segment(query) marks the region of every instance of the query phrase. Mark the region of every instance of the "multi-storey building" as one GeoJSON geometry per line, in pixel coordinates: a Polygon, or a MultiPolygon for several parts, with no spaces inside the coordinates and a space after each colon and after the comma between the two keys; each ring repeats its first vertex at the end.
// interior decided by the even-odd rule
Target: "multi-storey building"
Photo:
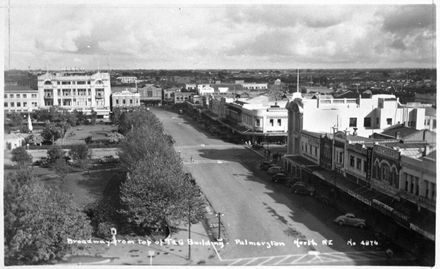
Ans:
{"type": "Polygon", "coordinates": [[[405,106],[400,104],[398,99],[393,95],[374,95],[370,98],[336,99],[303,99],[299,93],[295,93],[295,97],[286,105],[289,112],[288,147],[288,154],[299,154],[300,130],[306,130],[314,132],[331,133],[334,127],[338,130],[343,130],[356,135],[367,137],[376,132],[381,132],[385,129],[396,124],[405,123],[414,128],[419,129],[424,129],[425,125],[425,116],[426,108],[422,106],[405,106]]]}
{"type": "Polygon", "coordinates": [[[59,72],[54,74],[48,72],[38,77],[38,83],[39,103],[41,108],[48,108],[53,106],[57,106],[71,111],[76,110],[82,111],[88,115],[94,110],[97,114],[97,118],[108,118],[110,110],[110,96],[111,92],[110,83],[110,77],[108,73],[104,73],[98,72],[93,74],[89,74],[84,72],[59,72]]]}
{"type": "Polygon", "coordinates": [[[139,107],[140,105],[140,94],[138,93],[134,93],[128,90],[122,90],[124,91],[116,92],[112,93],[111,99],[112,101],[112,109],[115,108],[128,108],[139,107]]]}
{"type": "Polygon", "coordinates": [[[4,110],[6,113],[11,112],[30,112],[36,109],[38,109],[39,105],[38,91],[25,86],[13,85],[6,85],[4,93],[4,110]]]}
{"type": "Polygon", "coordinates": [[[162,103],[162,88],[156,86],[152,84],[147,84],[142,87],[137,89],[140,94],[140,101],[145,105],[157,105],[162,103]]]}

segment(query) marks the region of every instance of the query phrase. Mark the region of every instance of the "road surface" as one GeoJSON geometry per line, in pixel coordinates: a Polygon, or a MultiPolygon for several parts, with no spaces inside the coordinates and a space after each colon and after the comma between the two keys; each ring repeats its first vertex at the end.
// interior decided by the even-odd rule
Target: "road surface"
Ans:
{"type": "Polygon", "coordinates": [[[156,108],[151,109],[163,123],[165,131],[175,138],[175,148],[180,154],[186,169],[191,172],[216,212],[223,212],[222,221],[226,229],[227,244],[223,249],[217,248],[220,261],[230,265],[283,265],[306,264],[342,264],[346,265],[367,264],[387,264],[383,249],[378,246],[366,246],[361,244],[363,240],[375,240],[371,231],[348,227],[341,227],[333,223],[333,219],[342,213],[320,203],[312,197],[291,195],[284,186],[272,183],[266,173],[259,170],[258,166],[262,159],[259,155],[243,146],[225,142],[205,132],[201,126],[187,116],[156,108]]]}

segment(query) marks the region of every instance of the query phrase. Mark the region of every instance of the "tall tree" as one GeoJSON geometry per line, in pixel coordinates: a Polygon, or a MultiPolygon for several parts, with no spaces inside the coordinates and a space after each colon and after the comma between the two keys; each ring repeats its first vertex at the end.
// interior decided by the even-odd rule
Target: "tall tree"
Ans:
{"type": "Polygon", "coordinates": [[[72,246],[67,243],[67,238],[78,239],[86,239],[91,237],[91,229],[90,222],[87,217],[72,201],[71,197],[62,192],[57,189],[48,187],[33,178],[30,172],[20,171],[19,172],[5,177],[4,199],[5,263],[7,265],[23,265],[47,263],[53,260],[59,259],[65,255],[72,246]]]}

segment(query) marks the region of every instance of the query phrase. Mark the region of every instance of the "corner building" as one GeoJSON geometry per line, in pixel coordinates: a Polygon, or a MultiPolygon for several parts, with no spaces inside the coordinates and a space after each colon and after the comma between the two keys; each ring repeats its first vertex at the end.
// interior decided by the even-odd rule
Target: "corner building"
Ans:
{"type": "Polygon", "coordinates": [[[50,73],[48,72],[38,77],[38,83],[39,103],[41,108],[49,108],[53,106],[66,109],[70,111],[77,110],[89,114],[93,111],[97,112],[98,118],[108,118],[110,111],[110,96],[111,92],[110,79],[110,74],[98,72],[92,74],[84,72],[64,72],[50,73]]]}

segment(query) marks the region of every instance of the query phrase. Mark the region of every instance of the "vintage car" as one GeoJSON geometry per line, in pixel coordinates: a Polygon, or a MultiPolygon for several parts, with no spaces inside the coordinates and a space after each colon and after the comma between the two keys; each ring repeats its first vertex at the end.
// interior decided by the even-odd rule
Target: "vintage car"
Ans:
{"type": "Polygon", "coordinates": [[[357,218],[354,214],[350,213],[346,213],[345,215],[342,215],[338,217],[333,221],[341,226],[344,225],[357,227],[360,228],[365,228],[366,226],[366,221],[365,219],[357,218]]]}
{"type": "Polygon", "coordinates": [[[288,183],[289,190],[290,192],[296,194],[300,194],[314,196],[316,191],[314,187],[313,186],[309,186],[305,183],[301,181],[294,182],[292,181],[288,183]]]}

